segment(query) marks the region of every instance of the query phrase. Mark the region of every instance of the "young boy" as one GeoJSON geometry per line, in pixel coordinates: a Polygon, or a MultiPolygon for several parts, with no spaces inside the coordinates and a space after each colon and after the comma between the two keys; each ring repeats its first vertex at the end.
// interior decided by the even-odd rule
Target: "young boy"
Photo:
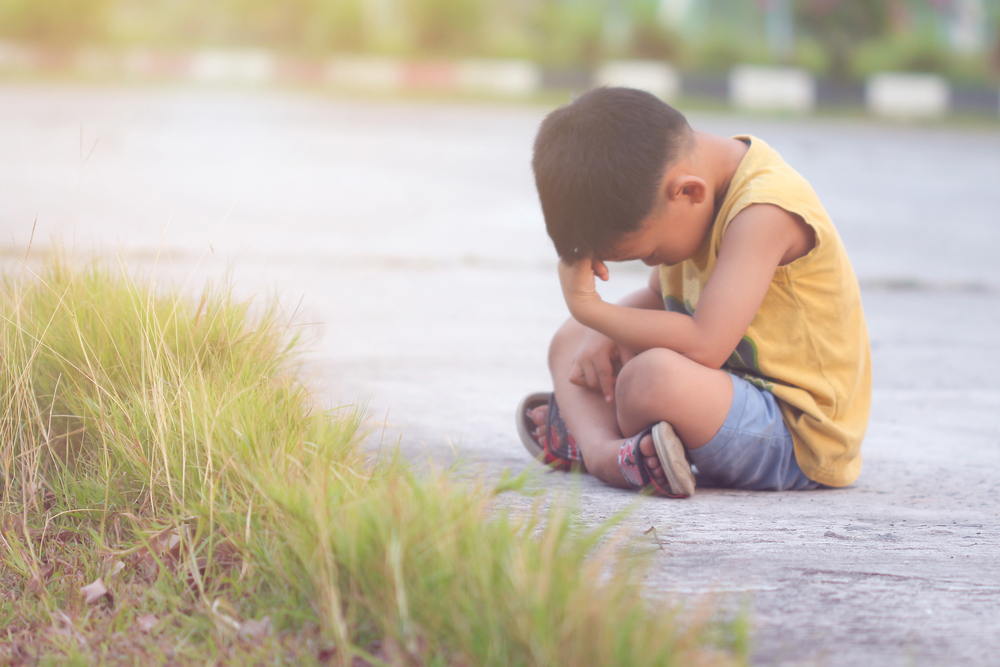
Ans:
{"type": "Polygon", "coordinates": [[[518,408],[518,423],[524,445],[542,461],[560,469],[583,468],[611,485],[651,490],[670,497],[690,497],[695,485],[691,464],[697,468],[699,484],[758,490],[810,489],[852,484],[861,472],[860,448],[870,411],[870,348],[857,281],[837,232],[810,185],[761,140],[751,136],[719,137],[692,130],[680,113],[648,93],[624,88],[598,88],[550,114],[541,125],[534,146],[533,168],[547,228],[561,260],[557,271],[571,316],[555,335],[548,355],[555,393],[530,395],[518,408]],[[654,267],[648,285],[612,305],[595,292],[595,276],[608,280],[607,261],[637,260],[654,267]]]}

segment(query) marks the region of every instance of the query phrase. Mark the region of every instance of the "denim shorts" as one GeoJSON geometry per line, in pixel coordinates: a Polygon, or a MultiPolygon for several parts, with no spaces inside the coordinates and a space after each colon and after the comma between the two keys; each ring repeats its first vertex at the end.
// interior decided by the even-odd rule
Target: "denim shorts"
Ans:
{"type": "Polygon", "coordinates": [[[776,399],[771,392],[758,388],[746,380],[730,374],[734,388],[733,401],[723,426],[709,442],[698,449],[688,450],[688,457],[695,467],[697,486],[719,487],[750,490],[803,490],[820,488],[822,485],[806,477],[796,461],[792,437],[784,422],[776,399]]]}

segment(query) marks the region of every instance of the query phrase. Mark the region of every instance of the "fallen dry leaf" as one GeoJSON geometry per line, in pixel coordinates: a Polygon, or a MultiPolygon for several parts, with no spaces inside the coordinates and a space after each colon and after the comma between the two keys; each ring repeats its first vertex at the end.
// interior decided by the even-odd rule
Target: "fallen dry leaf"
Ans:
{"type": "Polygon", "coordinates": [[[197,558],[192,567],[192,564],[188,564],[186,580],[189,587],[196,590],[199,586],[199,582],[204,587],[204,582],[203,577],[207,567],[207,558],[197,558]]]}
{"type": "Polygon", "coordinates": [[[7,534],[20,535],[22,532],[22,526],[15,515],[11,514],[4,517],[2,523],[0,523],[0,534],[7,534]]]}
{"type": "Polygon", "coordinates": [[[110,563],[108,570],[108,574],[109,580],[114,579],[125,567],[125,563],[116,559],[110,563]]]}
{"type": "Polygon", "coordinates": [[[88,605],[95,605],[105,599],[109,604],[113,604],[113,597],[104,584],[100,577],[90,584],[81,588],[80,591],[88,605]]]}
{"type": "Polygon", "coordinates": [[[161,552],[164,556],[168,556],[174,561],[179,559],[182,540],[181,532],[177,530],[173,530],[168,536],[159,538],[159,544],[161,548],[161,552]]]}
{"type": "Polygon", "coordinates": [[[51,576],[54,570],[54,565],[50,563],[41,566],[38,571],[34,572],[26,587],[26,592],[39,594],[43,589],[46,583],[51,576]]]}
{"type": "Polygon", "coordinates": [[[72,619],[62,611],[58,609],[51,613],[53,624],[52,622],[53,631],[57,634],[65,636],[70,636],[74,631],[72,619]]]}
{"type": "Polygon", "coordinates": [[[136,565],[139,575],[148,583],[153,583],[157,580],[159,572],[159,567],[155,558],[147,549],[144,548],[136,554],[136,565]]]}
{"type": "Polygon", "coordinates": [[[47,535],[47,539],[51,540],[53,543],[66,544],[82,541],[82,537],[80,533],[68,530],[62,530],[47,535]]]}
{"type": "Polygon", "coordinates": [[[245,621],[241,624],[238,632],[238,636],[243,639],[256,639],[270,634],[272,626],[271,620],[269,616],[265,616],[258,620],[249,620],[245,621]]]}
{"type": "Polygon", "coordinates": [[[373,656],[391,665],[400,665],[405,664],[405,657],[398,642],[392,636],[386,636],[381,641],[376,649],[372,653],[373,656]]]}
{"type": "Polygon", "coordinates": [[[169,572],[174,572],[180,557],[183,539],[182,531],[186,532],[188,527],[184,526],[180,529],[172,528],[167,528],[152,536],[149,541],[148,546],[139,550],[135,556],[141,576],[150,583],[154,582],[158,577],[161,563],[169,572]]]}
{"type": "Polygon", "coordinates": [[[86,639],[75,628],[72,620],[67,614],[57,609],[50,613],[53,621],[52,632],[58,635],[62,636],[75,638],[81,647],[85,647],[87,644],[86,639]]]}
{"type": "Polygon", "coordinates": [[[159,619],[154,614],[144,614],[136,619],[136,623],[140,631],[144,633],[150,633],[157,623],[159,619]]]}
{"type": "Polygon", "coordinates": [[[427,652],[427,642],[420,636],[411,637],[405,645],[400,643],[393,635],[385,635],[381,641],[373,644],[374,650],[369,649],[372,656],[392,666],[423,667],[426,663],[422,656],[427,652]]]}
{"type": "Polygon", "coordinates": [[[211,606],[211,611],[222,623],[238,632],[241,625],[235,618],[236,613],[233,607],[225,600],[221,598],[216,598],[211,606]]]}

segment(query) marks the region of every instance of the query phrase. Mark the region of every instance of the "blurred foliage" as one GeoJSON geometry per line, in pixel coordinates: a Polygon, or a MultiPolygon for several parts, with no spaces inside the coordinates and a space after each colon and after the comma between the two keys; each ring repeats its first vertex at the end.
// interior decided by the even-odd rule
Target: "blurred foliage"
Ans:
{"type": "Polygon", "coordinates": [[[960,55],[951,51],[932,35],[916,32],[894,34],[884,39],[870,41],[858,47],[851,59],[851,72],[854,77],[862,78],[879,71],[922,72],[940,74],[954,80],[968,82],[982,81],[990,76],[988,59],[960,55]]]}
{"type": "Polygon", "coordinates": [[[649,22],[638,22],[633,26],[631,36],[631,53],[637,57],[649,59],[676,60],[683,50],[678,33],[660,24],[649,22]]]}
{"type": "Polygon", "coordinates": [[[889,27],[889,3],[870,0],[799,0],[795,7],[797,22],[804,32],[814,37],[825,49],[831,75],[846,80],[852,73],[852,54],[856,48],[867,40],[886,34],[889,27]]]}
{"type": "Polygon", "coordinates": [[[0,34],[56,47],[73,47],[83,42],[103,38],[108,31],[113,0],[0,0],[0,34]]]}
{"type": "Polygon", "coordinates": [[[881,70],[924,72],[943,74],[949,74],[953,59],[943,46],[936,43],[932,35],[920,34],[899,34],[882,40],[874,41],[861,45],[853,55],[852,64],[852,72],[863,76],[881,70]]]}
{"type": "Polygon", "coordinates": [[[0,37],[71,48],[94,42],[172,46],[257,46],[316,55],[339,51],[408,54],[420,57],[495,56],[525,57],[555,68],[586,68],[603,59],[621,57],[670,60],[688,68],[721,72],[741,62],[794,64],[844,80],[884,69],[929,71],[970,78],[1000,74],[1000,0],[982,0],[987,34],[985,51],[958,58],[949,41],[949,24],[958,6],[953,0],[789,0],[784,5],[773,0],[700,0],[686,4],[681,16],[672,15],[667,0],[0,0],[0,37]],[[778,7],[789,7],[794,25],[794,49],[777,57],[765,34],[766,17],[778,7]]]}
{"type": "Polygon", "coordinates": [[[659,7],[658,2],[633,2],[631,12],[632,24],[630,38],[630,55],[640,58],[676,61],[682,56],[684,49],[681,37],[676,28],[666,25],[657,15],[659,7]]]}
{"type": "Polygon", "coordinates": [[[480,0],[409,0],[406,7],[414,46],[419,50],[432,53],[463,53],[474,52],[482,41],[486,4],[480,0]]]}
{"type": "Polygon", "coordinates": [[[193,44],[259,46],[307,51],[360,50],[367,46],[364,0],[210,0],[111,0],[117,7],[117,32],[123,41],[168,44],[193,44]]]}
{"type": "Polygon", "coordinates": [[[585,65],[592,65],[599,60],[602,54],[602,26],[604,18],[604,8],[599,0],[589,0],[573,3],[557,0],[540,0],[529,16],[534,50],[539,61],[547,65],[561,67],[585,65]]]}
{"type": "Polygon", "coordinates": [[[991,75],[996,79],[1000,79],[1000,9],[995,14],[992,29],[993,34],[992,41],[992,48],[988,58],[987,65],[991,75]]]}

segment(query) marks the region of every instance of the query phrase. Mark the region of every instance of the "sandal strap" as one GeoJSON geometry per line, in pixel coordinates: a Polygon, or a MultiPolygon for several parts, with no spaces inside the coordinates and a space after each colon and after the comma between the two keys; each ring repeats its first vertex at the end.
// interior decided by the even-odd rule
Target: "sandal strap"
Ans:
{"type": "Polygon", "coordinates": [[[574,438],[569,432],[560,412],[553,392],[549,399],[545,441],[543,445],[545,452],[546,463],[584,464],[582,454],[574,438]]]}
{"type": "Polygon", "coordinates": [[[665,489],[651,475],[640,450],[640,442],[646,435],[650,435],[655,425],[651,425],[636,435],[625,440],[620,448],[618,461],[619,467],[626,481],[632,489],[641,491],[649,489],[656,495],[674,498],[686,498],[687,496],[671,493],[668,485],[665,489]]]}
{"type": "Polygon", "coordinates": [[[620,448],[618,460],[619,467],[627,483],[635,490],[641,490],[647,487],[652,480],[647,467],[643,461],[639,446],[642,438],[652,432],[652,425],[634,436],[625,440],[620,448]]]}

